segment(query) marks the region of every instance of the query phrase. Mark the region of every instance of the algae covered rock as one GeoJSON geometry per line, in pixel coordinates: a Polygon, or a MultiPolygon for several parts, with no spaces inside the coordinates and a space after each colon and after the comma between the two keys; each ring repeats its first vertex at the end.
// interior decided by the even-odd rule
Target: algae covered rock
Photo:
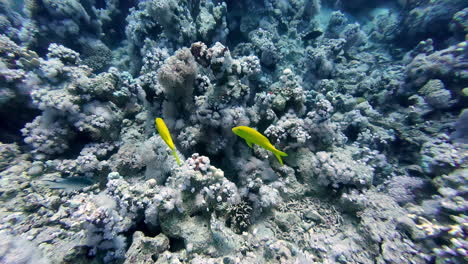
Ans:
{"type": "Polygon", "coordinates": [[[155,237],[147,237],[140,231],[136,231],[133,235],[133,242],[129,249],[127,250],[126,255],[126,259],[124,263],[128,264],[135,263],[154,263],[158,258],[161,253],[169,249],[169,240],[164,234],[160,234],[155,237]]]}
{"type": "Polygon", "coordinates": [[[442,81],[436,79],[430,80],[417,92],[422,95],[426,102],[431,106],[436,109],[441,109],[450,107],[454,103],[451,99],[451,95],[450,91],[446,90],[444,85],[442,81]]]}

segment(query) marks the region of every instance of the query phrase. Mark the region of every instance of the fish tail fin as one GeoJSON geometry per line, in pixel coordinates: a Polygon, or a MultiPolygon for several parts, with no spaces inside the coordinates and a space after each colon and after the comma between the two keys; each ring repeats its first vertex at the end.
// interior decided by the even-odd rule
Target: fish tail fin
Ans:
{"type": "Polygon", "coordinates": [[[284,152],[278,150],[277,153],[278,155],[283,156],[288,156],[288,154],[284,152]]]}
{"type": "Polygon", "coordinates": [[[181,166],[181,162],[177,154],[175,148],[172,152],[172,153],[175,158],[178,165],[179,166],[181,166]]]}
{"type": "Polygon", "coordinates": [[[278,160],[281,165],[284,165],[283,161],[281,157],[284,156],[288,156],[287,153],[286,153],[278,150],[274,152],[274,154],[278,160]]]}

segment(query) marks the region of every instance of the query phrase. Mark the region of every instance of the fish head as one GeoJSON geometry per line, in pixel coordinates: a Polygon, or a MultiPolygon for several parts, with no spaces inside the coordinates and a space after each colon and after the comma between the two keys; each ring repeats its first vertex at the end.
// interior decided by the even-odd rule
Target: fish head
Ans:
{"type": "Polygon", "coordinates": [[[158,117],[159,118],[155,118],[155,123],[157,127],[160,127],[166,124],[164,123],[163,119],[158,117]]]}
{"type": "Polygon", "coordinates": [[[233,133],[237,135],[239,133],[240,127],[233,127],[232,130],[233,133]]]}
{"type": "Polygon", "coordinates": [[[232,132],[237,135],[241,137],[243,137],[244,133],[245,135],[245,130],[243,126],[239,126],[232,128],[232,132]]]}
{"type": "Polygon", "coordinates": [[[249,127],[243,126],[240,126],[232,128],[233,133],[240,137],[245,139],[249,137],[250,133],[249,134],[250,129],[249,127]]]}

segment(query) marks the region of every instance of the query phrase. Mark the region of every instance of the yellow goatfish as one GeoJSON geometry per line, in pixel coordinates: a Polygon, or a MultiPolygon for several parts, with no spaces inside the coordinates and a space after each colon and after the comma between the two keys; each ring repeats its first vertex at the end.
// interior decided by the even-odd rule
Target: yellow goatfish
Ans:
{"type": "Polygon", "coordinates": [[[270,142],[268,138],[267,138],[256,130],[252,128],[245,126],[240,126],[232,128],[233,133],[237,135],[245,140],[248,146],[252,148],[252,144],[256,144],[261,147],[267,150],[272,152],[276,157],[281,165],[283,165],[283,160],[282,162],[281,156],[288,156],[287,154],[275,148],[270,142]]]}
{"type": "Polygon", "coordinates": [[[181,163],[179,158],[176,152],[176,149],[171,137],[170,133],[164,121],[160,118],[156,118],[155,120],[156,128],[161,137],[172,151],[172,153],[176,160],[178,165],[181,166],[181,163]]]}

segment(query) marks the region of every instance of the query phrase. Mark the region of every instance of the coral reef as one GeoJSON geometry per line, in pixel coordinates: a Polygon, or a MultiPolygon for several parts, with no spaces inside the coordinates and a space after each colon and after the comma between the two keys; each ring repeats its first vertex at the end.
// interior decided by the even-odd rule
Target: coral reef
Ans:
{"type": "Polygon", "coordinates": [[[460,0],[374,1],[352,0],[249,0],[235,1],[213,0],[107,0],[41,0],[0,1],[0,263],[366,263],[466,263],[467,253],[467,161],[468,79],[467,2],[460,0]],[[265,135],[274,147],[287,153],[282,164],[265,148],[247,144],[231,131],[235,126],[248,126],[265,135]],[[168,147],[155,127],[155,118],[163,119],[176,146],[168,147]]]}

